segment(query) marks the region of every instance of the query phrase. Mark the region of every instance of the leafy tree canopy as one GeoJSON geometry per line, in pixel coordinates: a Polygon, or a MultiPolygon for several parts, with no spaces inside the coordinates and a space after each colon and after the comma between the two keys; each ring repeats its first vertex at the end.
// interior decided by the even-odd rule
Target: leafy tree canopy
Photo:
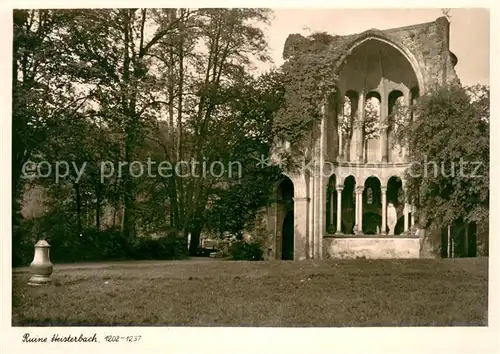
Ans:
{"type": "Polygon", "coordinates": [[[489,87],[478,85],[470,87],[452,86],[436,88],[421,98],[415,108],[415,119],[409,122],[403,129],[410,145],[410,160],[412,164],[406,176],[408,194],[419,211],[420,222],[425,226],[431,223],[444,227],[458,220],[467,222],[488,223],[489,193],[489,106],[490,98],[489,87]]]}

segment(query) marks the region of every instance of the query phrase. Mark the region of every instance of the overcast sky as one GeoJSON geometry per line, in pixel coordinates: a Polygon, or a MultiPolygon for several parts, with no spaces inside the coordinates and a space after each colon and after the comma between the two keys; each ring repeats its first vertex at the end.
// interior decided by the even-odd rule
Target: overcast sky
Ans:
{"type": "MultiPolygon", "coordinates": [[[[306,34],[316,31],[325,31],[331,34],[342,35],[358,33],[371,28],[384,29],[404,26],[432,21],[443,15],[440,9],[326,9],[274,9],[274,20],[267,30],[269,43],[272,51],[272,55],[275,65],[279,66],[283,62],[282,57],[283,45],[288,35],[292,33],[299,33],[306,34]]],[[[489,85],[489,34],[490,30],[489,13],[488,9],[450,9],[450,49],[458,56],[457,73],[463,84],[470,85],[477,83],[489,85]]]]}

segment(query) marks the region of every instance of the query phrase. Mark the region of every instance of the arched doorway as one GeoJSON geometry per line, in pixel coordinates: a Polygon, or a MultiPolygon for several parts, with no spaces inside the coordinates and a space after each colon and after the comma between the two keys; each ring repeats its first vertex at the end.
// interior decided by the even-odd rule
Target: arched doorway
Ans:
{"type": "Polygon", "coordinates": [[[326,213],[326,228],[327,232],[332,234],[336,232],[337,228],[337,199],[338,197],[336,189],[336,177],[334,173],[329,179],[327,187],[326,213]]]}
{"type": "MultiPolygon", "coordinates": [[[[394,228],[394,235],[400,235],[404,230],[404,220],[403,216],[404,202],[404,195],[401,178],[397,176],[393,176],[388,180],[387,187],[387,201],[388,209],[391,205],[395,208],[396,214],[396,224],[394,228]]],[[[388,213],[387,230],[390,235],[389,224],[389,215],[388,213]]]]}
{"type": "Polygon", "coordinates": [[[294,210],[289,210],[284,219],[282,229],[282,249],[281,255],[282,253],[281,260],[294,260],[294,210]]]}
{"type": "Polygon", "coordinates": [[[404,230],[404,216],[399,216],[396,224],[394,233],[395,235],[399,235],[403,234],[404,230]]]}
{"type": "Polygon", "coordinates": [[[363,195],[363,233],[367,235],[372,235],[379,234],[381,230],[382,217],[381,186],[380,180],[375,176],[370,176],[365,180],[363,195]]]}
{"type": "Polygon", "coordinates": [[[294,256],[294,203],[293,199],[294,195],[294,189],[293,182],[288,177],[284,177],[278,186],[277,195],[278,203],[277,218],[278,218],[276,238],[276,259],[293,260],[294,256]]]}
{"type": "Polygon", "coordinates": [[[354,234],[355,232],[354,228],[356,219],[355,212],[356,205],[355,198],[355,193],[356,181],[354,176],[350,175],[344,179],[344,188],[342,192],[342,222],[341,229],[342,233],[347,234],[354,234]]]}

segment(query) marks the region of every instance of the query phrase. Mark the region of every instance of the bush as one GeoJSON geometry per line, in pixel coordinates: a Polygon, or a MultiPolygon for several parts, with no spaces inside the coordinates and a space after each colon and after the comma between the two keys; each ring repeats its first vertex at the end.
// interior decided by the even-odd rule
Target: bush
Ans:
{"type": "Polygon", "coordinates": [[[229,252],[233,260],[251,260],[255,261],[263,259],[263,252],[261,247],[260,242],[254,241],[250,242],[240,241],[235,241],[230,247],[229,252]]]}
{"type": "Polygon", "coordinates": [[[68,263],[86,261],[104,261],[133,259],[140,260],[155,259],[159,260],[180,259],[187,257],[187,244],[184,237],[179,237],[176,233],[172,232],[162,237],[155,239],[149,236],[145,237],[138,237],[127,240],[119,228],[111,228],[100,230],[89,228],[82,231],[81,236],[76,230],[66,223],[36,226],[33,222],[26,221],[13,229],[13,266],[29,266],[33,258],[35,243],[46,234],[46,239],[51,244],[50,256],[52,263],[68,263]]]}
{"type": "Polygon", "coordinates": [[[26,266],[30,264],[33,259],[34,253],[34,247],[36,240],[32,234],[33,226],[33,222],[26,220],[22,220],[20,225],[13,225],[12,230],[12,266],[26,266]]]}
{"type": "Polygon", "coordinates": [[[179,237],[175,234],[171,233],[169,235],[154,239],[152,237],[148,236],[137,237],[134,241],[132,249],[131,258],[140,260],[143,259],[156,259],[160,260],[177,259],[187,258],[187,242],[183,237],[179,237]]]}
{"type": "Polygon", "coordinates": [[[119,228],[110,228],[102,230],[98,230],[94,228],[86,230],[83,232],[79,243],[82,250],[85,249],[83,257],[83,260],[93,261],[104,260],[118,260],[130,258],[129,256],[130,250],[130,243],[125,238],[119,228]]]}

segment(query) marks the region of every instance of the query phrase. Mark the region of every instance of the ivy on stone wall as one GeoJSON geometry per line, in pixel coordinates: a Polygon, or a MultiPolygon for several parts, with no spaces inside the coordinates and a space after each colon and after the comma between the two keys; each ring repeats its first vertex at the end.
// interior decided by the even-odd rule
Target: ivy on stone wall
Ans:
{"type": "Polygon", "coordinates": [[[276,115],[274,124],[277,136],[293,145],[303,144],[310,135],[315,122],[318,122],[322,115],[322,107],[326,100],[327,95],[334,92],[338,77],[335,71],[338,55],[334,50],[336,37],[323,32],[304,37],[298,34],[289,36],[285,44],[284,57],[287,61],[283,65],[281,69],[284,75],[285,93],[284,103],[276,115]]]}

